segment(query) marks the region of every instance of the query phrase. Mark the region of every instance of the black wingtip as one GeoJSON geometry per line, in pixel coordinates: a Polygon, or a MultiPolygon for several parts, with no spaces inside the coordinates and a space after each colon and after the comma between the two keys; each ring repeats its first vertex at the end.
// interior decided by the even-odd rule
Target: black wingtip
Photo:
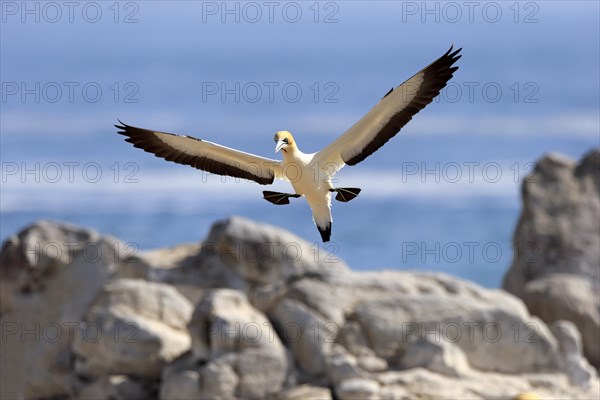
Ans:
{"type": "MultiPolygon", "coordinates": [[[[118,129],[125,130],[128,126],[128,125],[124,123],[119,119],[117,119],[118,121],[121,125],[116,125],[115,123],[114,127],[118,129]]],[[[121,133],[121,134],[123,133],[119,132],[117,133],[121,133]]]]}
{"type": "Polygon", "coordinates": [[[448,51],[444,55],[449,57],[450,58],[454,59],[454,61],[455,61],[462,57],[462,54],[458,54],[462,49],[462,47],[454,51],[451,50],[455,47],[454,46],[453,44],[448,51]]]}

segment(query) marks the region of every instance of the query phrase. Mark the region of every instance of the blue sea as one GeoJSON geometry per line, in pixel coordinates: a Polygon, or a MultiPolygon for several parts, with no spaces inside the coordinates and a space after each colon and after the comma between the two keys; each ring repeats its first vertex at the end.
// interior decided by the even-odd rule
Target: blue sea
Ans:
{"type": "MultiPolygon", "coordinates": [[[[2,168],[0,200],[0,236],[3,240],[38,219],[55,219],[89,227],[132,243],[141,250],[202,241],[215,221],[237,215],[288,229],[357,269],[436,270],[456,275],[489,287],[498,287],[514,256],[510,241],[520,212],[520,183],[541,156],[553,151],[577,159],[599,144],[599,7],[597,2],[562,2],[494,3],[500,12],[483,3],[471,13],[461,2],[452,10],[442,3],[402,2],[279,2],[271,15],[263,3],[221,2],[141,2],[98,3],[98,7],[85,2],[71,14],[31,1],[29,15],[18,1],[2,7],[0,74],[2,83],[0,153],[2,168]],[[394,139],[358,166],[346,167],[337,176],[337,185],[362,188],[361,196],[349,203],[333,202],[332,243],[321,244],[307,204],[300,198],[285,206],[275,206],[261,199],[264,188],[253,183],[215,176],[160,160],[125,143],[112,126],[118,118],[131,125],[195,136],[268,157],[275,157],[272,136],[276,130],[291,130],[304,152],[317,151],[358,120],[389,90],[444,53],[452,43],[464,49],[458,72],[439,98],[417,115],[394,139]]],[[[290,191],[282,181],[271,190],[290,191]]]]}

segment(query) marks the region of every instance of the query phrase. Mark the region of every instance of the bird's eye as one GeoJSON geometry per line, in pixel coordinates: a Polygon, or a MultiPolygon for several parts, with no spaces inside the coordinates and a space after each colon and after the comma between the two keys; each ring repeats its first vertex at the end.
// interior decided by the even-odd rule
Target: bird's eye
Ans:
{"type": "Polygon", "coordinates": [[[288,139],[286,137],[285,139],[284,137],[283,142],[287,144],[288,143],[288,139]]]}

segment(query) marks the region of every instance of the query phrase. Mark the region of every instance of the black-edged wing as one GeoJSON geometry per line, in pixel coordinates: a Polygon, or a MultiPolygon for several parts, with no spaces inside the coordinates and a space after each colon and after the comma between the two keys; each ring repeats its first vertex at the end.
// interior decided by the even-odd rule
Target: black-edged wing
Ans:
{"type": "Polygon", "coordinates": [[[446,85],[458,68],[452,65],[462,56],[458,54],[462,49],[453,51],[452,46],[445,54],[397,87],[391,90],[362,118],[343,134],[316,155],[316,160],[321,164],[323,169],[330,173],[335,173],[345,165],[354,165],[362,161],[381,147],[401,130],[412,118],[416,114],[433,100],[446,85]],[[332,164],[336,168],[331,168],[332,164]]]}
{"type": "Polygon", "coordinates": [[[199,139],[193,137],[149,130],[130,126],[119,121],[121,125],[114,125],[119,129],[118,133],[127,137],[126,141],[143,150],[166,160],[189,166],[215,174],[251,180],[263,185],[272,184],[275,178],[283,179],[282,174],[282,168],[279,161],[266,158],[247,153],[199,139]]]}

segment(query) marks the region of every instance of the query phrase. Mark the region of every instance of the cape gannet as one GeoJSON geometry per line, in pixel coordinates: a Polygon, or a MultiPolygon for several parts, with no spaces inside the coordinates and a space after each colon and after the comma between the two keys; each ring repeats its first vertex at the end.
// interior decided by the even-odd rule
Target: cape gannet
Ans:
{"type": "Polygon", "coordinates": [[[445,54],[397,87],[389,90],[371,110],[337,139],[317,153],[307,154],[300,151],[292,134],[287,131],[278,131],[274,137],[276,143],[275,152],[282,151],[283,161],[261,157],[192,137],[132,127],[119,120],[118,133],[128,137],[126,141],[165,160],[187,165],[212,173],[251,180],[263,185],[272,184],[275,178],[290,182],[294,190],[294,194],[263,191],[264,199],[276,205],[289,204],[289,199],[304,196],[313,212],[313,219],[324,243],[330,240],[332,223],[331,206],[331,193],[336,193],[335,200],[347,202],[355,198],[361,190],[357,188],[333,188],[330,180],[344,165],[356,165],[381,147],[394,136],[422,109],[433,100],[446,85],[458,68],[452,65],[462,56],[451,47],[445,54]]]}

